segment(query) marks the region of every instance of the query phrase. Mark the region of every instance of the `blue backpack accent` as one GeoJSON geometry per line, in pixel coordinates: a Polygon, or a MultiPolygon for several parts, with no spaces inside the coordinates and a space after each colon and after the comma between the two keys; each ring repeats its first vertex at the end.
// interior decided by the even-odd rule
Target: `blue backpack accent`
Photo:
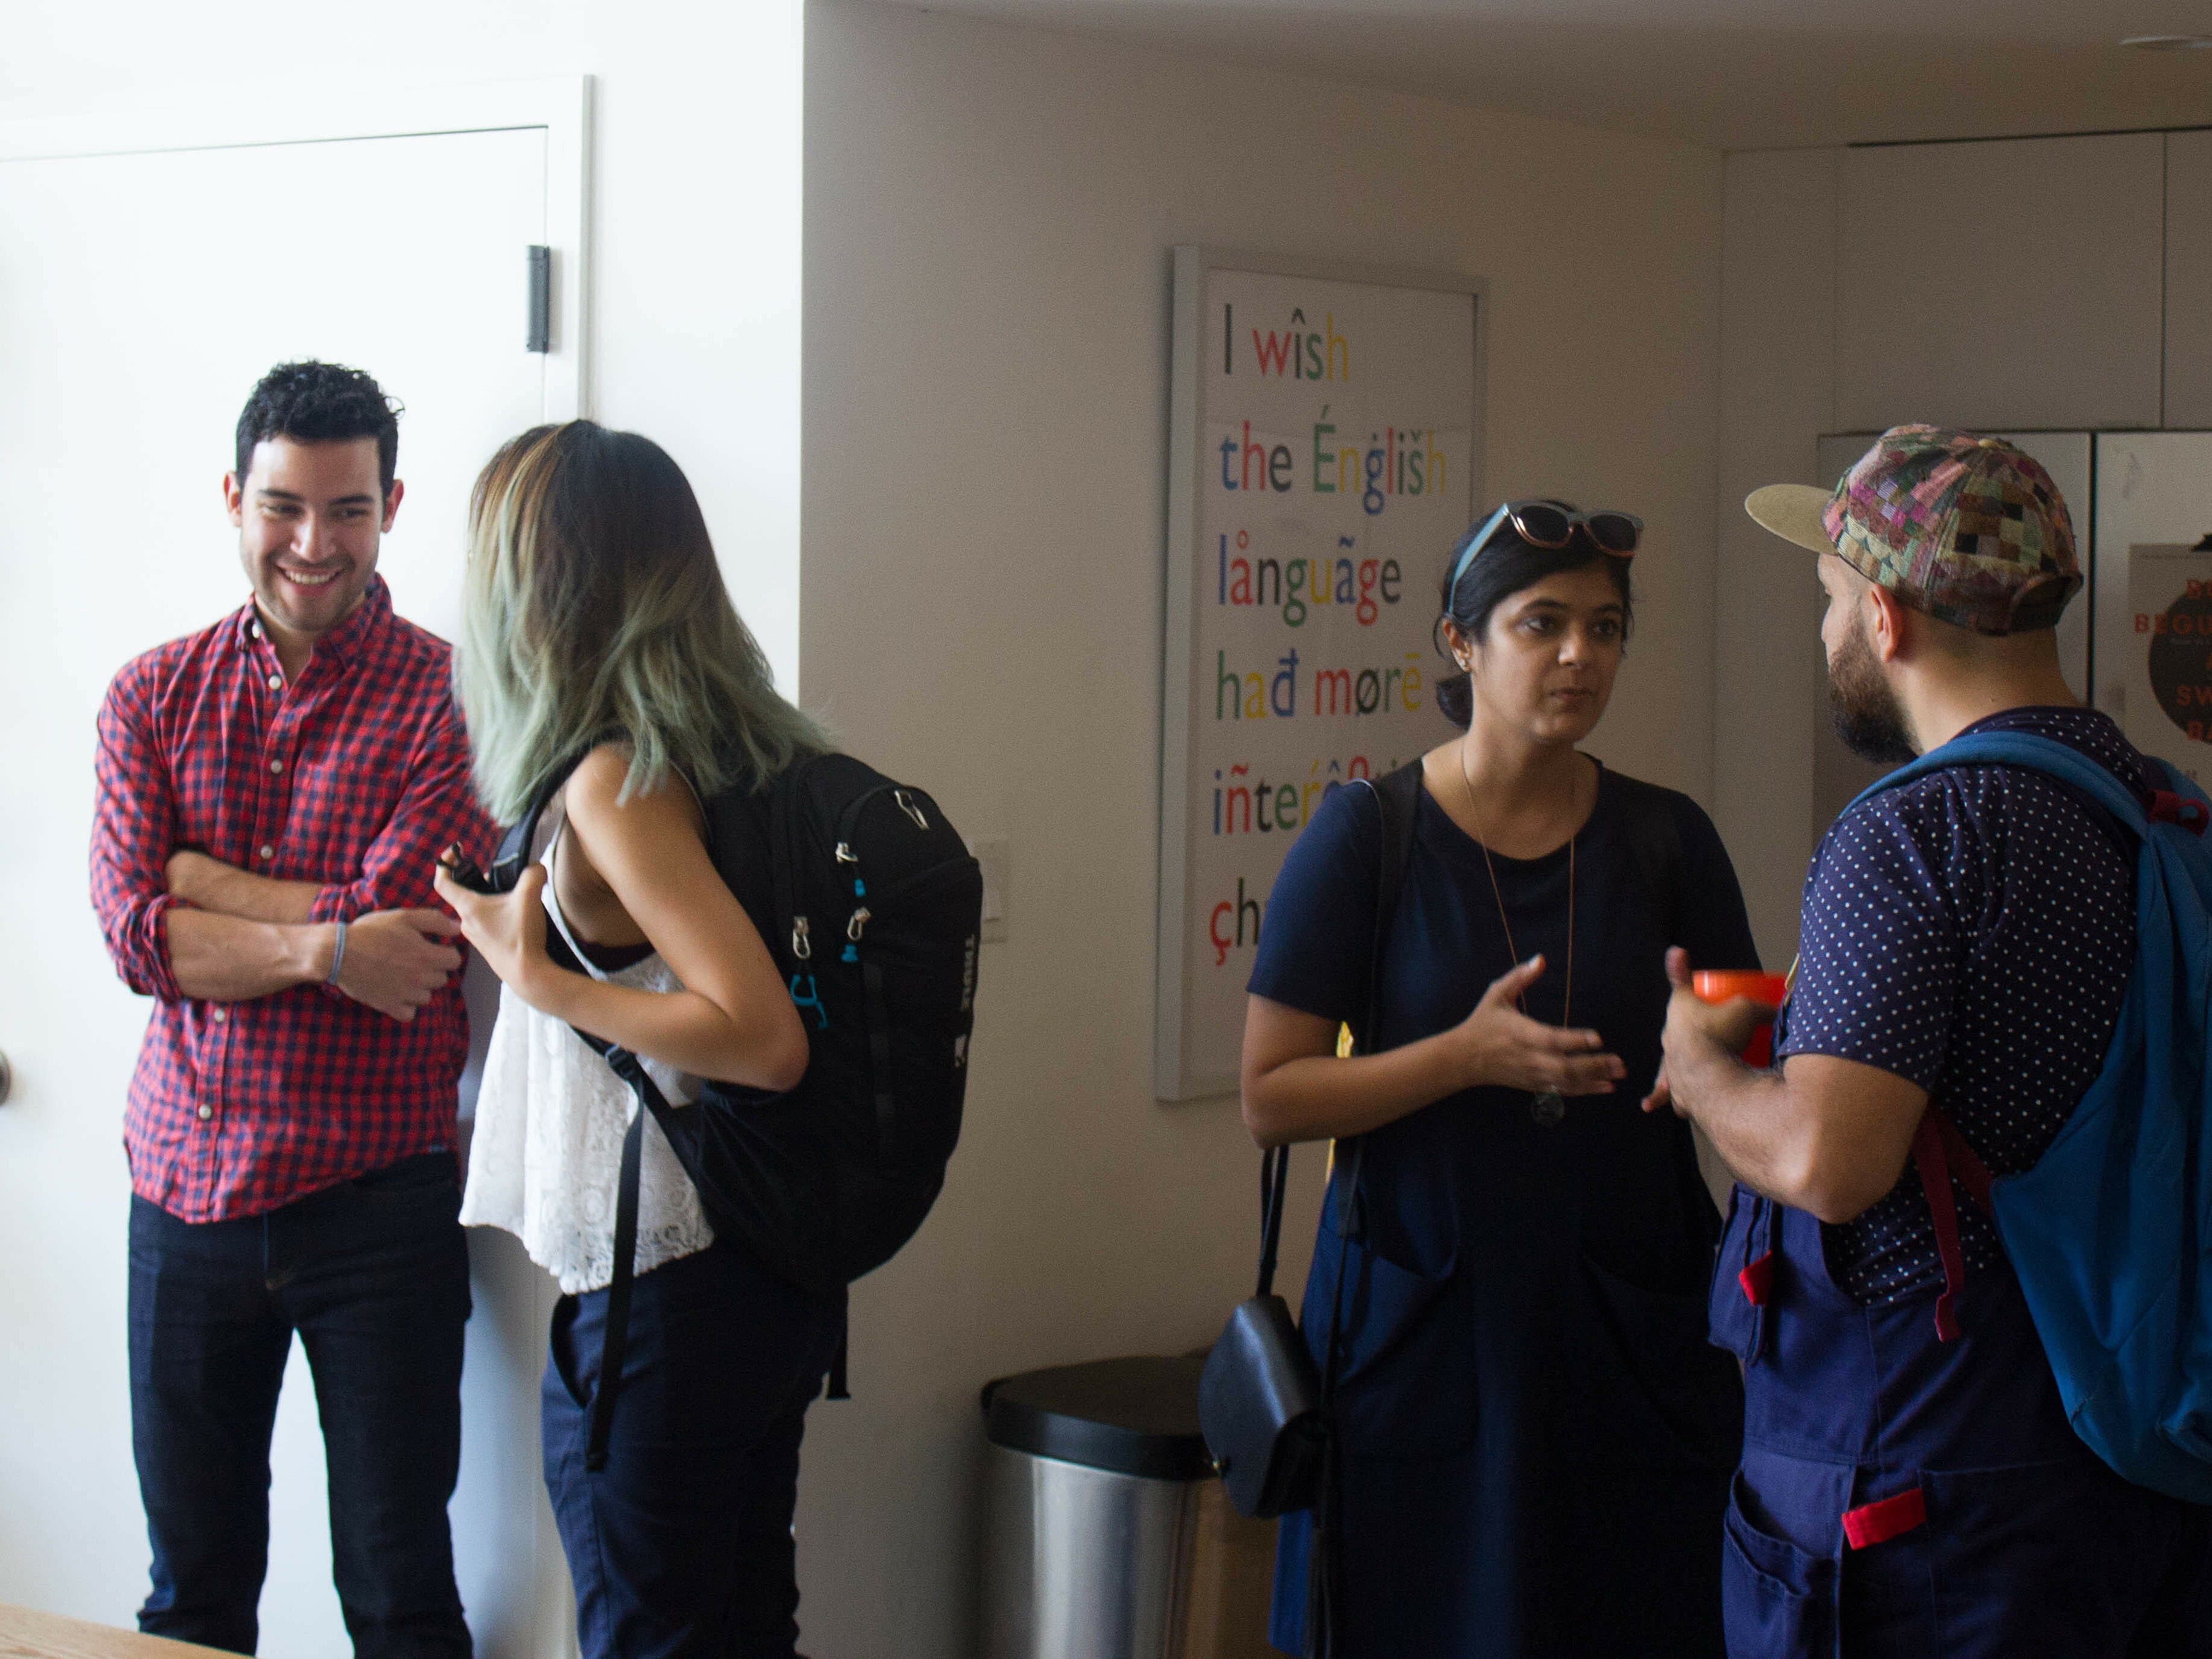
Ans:
{"type": "Polygon", "coordinates": [[[2196,1504],[2212,1504],[2212,847],[2203,837],[2212,805],[2194,784],[2161,761],[2169,785],[2153,814],[2108,769],[2059,741],[2010,731],[1960,737],[1891,774],[1859,799],[1951,766],[2001,764],[2041,770],[2084,793],[2139,839],[2136,958],[2104,1066],[2057,1138],[2031,1170],[1990,1182],[1992,1211],[2076,1433],[2116,1473],[2133,1482],[2196,1504]]]}

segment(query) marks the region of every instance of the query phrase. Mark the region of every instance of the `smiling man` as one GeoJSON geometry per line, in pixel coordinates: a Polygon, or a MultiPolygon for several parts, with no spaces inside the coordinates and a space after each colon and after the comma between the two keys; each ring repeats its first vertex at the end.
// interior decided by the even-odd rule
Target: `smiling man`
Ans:
{"type": "Polygon", "coordinates": [[[444,642],[396,617],[376,559],[400,505],[395,408],[367,374],[302,362],[271,369],[246,404],[223,491],[252,599],[216,625],[136,658],[112,684],[100,717],[92,870],[93,901],[118,974],[155,1003],[130,1093],[124,1133],[131,1177],[129,1314],[134,1443],[154,1557],[142,1630],[250,1654],[267,1557],[269,1457],[278,1391],[295,1330],[310,1364],[326,1444],[334,1577],[357,1656],[465,1656],[471,1649],[454,1582],[446,1510],[459,1471],[459,1382],[469,1296],[454,1156],[457,1085],[468,1048],[453,921],[431,903],[431,867],[447,844],[488,851],[444,642]]]}

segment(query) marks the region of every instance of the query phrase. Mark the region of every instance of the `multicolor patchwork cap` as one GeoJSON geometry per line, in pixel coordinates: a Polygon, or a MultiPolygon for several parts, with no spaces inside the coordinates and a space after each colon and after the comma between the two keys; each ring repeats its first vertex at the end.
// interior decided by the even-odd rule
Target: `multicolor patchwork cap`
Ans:
{"type": "Polygon", "coordinates": [[[2083,581],[2068,507],[2045,469],[2019,448],[2002,440],[1925,425],[1903,425],[1887,430],[1831,493],[1807,485],[1777,484],[1753,492],[1744,503],[1750,516],[1774,534],[1819,553],[1833,551],[1863,575],[1928,616],[1981,634],[1997,635],[2052,628],[2083,581]]]}

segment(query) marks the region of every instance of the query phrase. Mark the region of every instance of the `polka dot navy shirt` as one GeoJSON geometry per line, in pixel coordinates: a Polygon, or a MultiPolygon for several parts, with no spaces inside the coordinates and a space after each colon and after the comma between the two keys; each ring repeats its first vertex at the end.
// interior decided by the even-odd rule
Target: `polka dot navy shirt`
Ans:
{"type": "MultiPolygon", "coordinates": [[[[2118,1014],[2135,952],[2134,842],[2112,819],[2068,787],[2040,773],[2002,765],[1951,768],[1849,809],[1830,829],[1814,858],[1802,903],[1801,966],[1777,1052],[1826,1054],[1880,1067],[1926,1088],[1995,1174],[2014,1173],[2034,1164],[2100,1071],[2118,1014]]],[[[1822,1229],[1831,1273],[1862,1304],[1892,1301],[1942,1282],[1932,1221],[1918,1177],[1910,1164],[1889,1194],[1851,1223],[1822,1229]]],[[[2011,709],[1966,729],[2026,731],[2060,740],[2096,759],[2148,799],[2156,776],[2107,715],[2084,708],[2011,709]]],[[[1989,1218],[1961,1192],[1955,1206],[1968,1273],[2001,1261],[2001,1244],[1989,1218]]]]}

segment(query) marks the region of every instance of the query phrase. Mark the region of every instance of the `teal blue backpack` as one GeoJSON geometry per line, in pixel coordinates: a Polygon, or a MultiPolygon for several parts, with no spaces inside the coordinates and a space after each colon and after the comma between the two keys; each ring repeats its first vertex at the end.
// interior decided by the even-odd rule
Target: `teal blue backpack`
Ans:
{"type": "Polygon", "coordinates": [[[2197,1504],[2212,1504],[2212,846],[2204,838],[2212,801],[2171,766],[2151,812],[2106,769],[2058,741],[2021,732],[1990,732],[1959,738],[1893,773],[1867,792],[1868,797],[1949,766],[1994,764],[2028,768],[2052,775],[2090,799],[2139,839],[2136,958],[2103,1069],[2057,1137],[2030,1170],[1993,1179],[1942,1113],[1930,1107],[1914,1147],[1944,1249],[1947,1285],[1936,1322],[1955,1333],[1948,1304],[1962,1278],[1948,1174],[1954,1174],[1994,1217],[2077,1434],[2116,1472],[2130,1481],[2197,1504]]]}

